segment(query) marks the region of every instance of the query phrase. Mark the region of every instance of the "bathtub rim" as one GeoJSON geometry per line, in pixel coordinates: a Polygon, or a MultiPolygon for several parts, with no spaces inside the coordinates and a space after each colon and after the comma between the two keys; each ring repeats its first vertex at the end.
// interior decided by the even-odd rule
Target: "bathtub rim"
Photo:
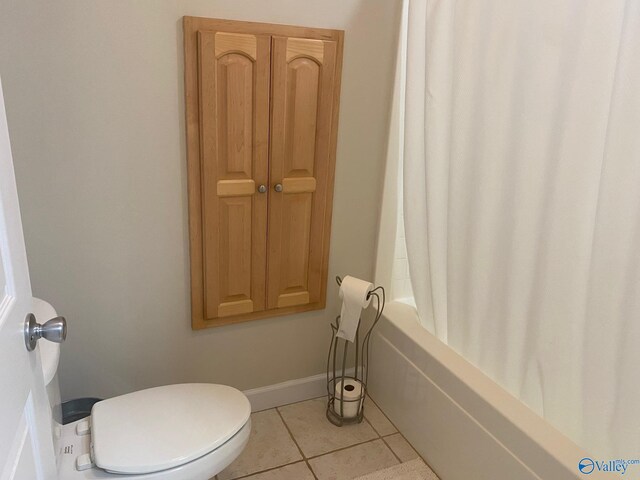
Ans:
{"type": "MultiPolygon", "coordinates": [[[[430,333],[420,322],[415,308],[405,303],[393,301],[387,304],[376,335],[396,348],[414,367],[420,371],[459,407],[471,417],[491,436],[533,473],[541,478],[548,478],[548,472],[562,473],[562,477],[580,478],[577,466],[578,461],[585,457],[593,457],[492,379],[449,346],[430,333]],[[401,351],[400,346],[410,347],[401,351]]],[[[428,452],[419,452],[426,460],[429,456],[428,452]]],[[[596,471],[588,478],[600,478],[596,471]]],[[[372,389],[372,398],[376,401],[376,391],[372,389]]]]}

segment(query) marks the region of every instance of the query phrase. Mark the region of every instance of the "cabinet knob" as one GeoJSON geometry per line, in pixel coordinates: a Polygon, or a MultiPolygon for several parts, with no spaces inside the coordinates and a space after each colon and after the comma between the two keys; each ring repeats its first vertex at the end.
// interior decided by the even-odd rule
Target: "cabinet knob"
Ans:
{"type": "Polygon", "coordinates": [[[283,191],[283,187],[282,184],[279,183],[274,186],[274,190],[277,192],[281,192],[283,191]]]}
{"type": "Polygon", "coordinates": [[[260,185],[259,185],[258,189],[257,189],[259,193],[264,193],[268,190],[267,189],[266,185],[262,184],[260,185]]]}

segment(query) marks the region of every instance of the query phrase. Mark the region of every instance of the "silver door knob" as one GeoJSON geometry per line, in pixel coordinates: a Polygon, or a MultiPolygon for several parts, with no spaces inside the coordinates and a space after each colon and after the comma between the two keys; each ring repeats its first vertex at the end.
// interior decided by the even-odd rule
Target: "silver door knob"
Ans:
{"type": "Polygon", "coordinates": [[[41,338],[57,343],[63,342],[66,338],[67,330],[66,321],[64,317],[56,317],[48,321],[43,325],[38,324],[35,317],[32,313],[29,313],[25,319],[24,332],[26,347],[28,351],[33,351],[37,345],[37,341],[41,338]]]}
{"type": "Polygon", "coordinates": [[[282,184],[279,183],[274,186],[274,190],[277,192],[281,192],[283,191],[283,187],[282,184]]]}
{"type": "Polygon", "coordinates": [[[259,186],[257,190],[258,190],[259,193],[264,193],[268,190],[267,189],[266,185],[263,184],[259,186]]]}

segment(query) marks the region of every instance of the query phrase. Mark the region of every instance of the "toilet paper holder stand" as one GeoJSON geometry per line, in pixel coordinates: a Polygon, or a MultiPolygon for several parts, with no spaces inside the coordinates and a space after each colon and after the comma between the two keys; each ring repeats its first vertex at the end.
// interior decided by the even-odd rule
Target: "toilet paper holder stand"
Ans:
{"type": "MultiPolygon", "coordinates": [[[[348,424],[360,423],[364,415],[364,403],[367,391],[369,345],[371,334],[382,314],[385,303],[385,289],[381,286],[377,286],[366,296],[375,302],[376,314],[371,324],[365,332],[361,334],[362,322],[359,324],[353,344],[336,336],[341,316],[336,317],[335,323],[331,324],[332,335],[327,360],[327,403],[326,416],[331,423],[337,426],[348,424]],[[354,382],[359,384],[359,393],[354,387],[354,382]],[[353,360],[353,367],[346,367],[353,360]],[[351,394],[355,391],[355,395],[351,394]]],[[[342,281],[340,277],[336,275],[336,281],[339,287],[342,281]]]]}

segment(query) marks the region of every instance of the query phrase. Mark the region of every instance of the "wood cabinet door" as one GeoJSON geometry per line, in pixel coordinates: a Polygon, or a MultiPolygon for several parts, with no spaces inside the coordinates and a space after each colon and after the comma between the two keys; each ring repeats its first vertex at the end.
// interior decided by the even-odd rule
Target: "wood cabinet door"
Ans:
{"type": "Polygon", "coordinates": [[[269,101],[271,41],[270,36],[218,31],[197,32],[201,179],[202,255],[204,316],[205,320],[265,310],[266,245],[267,223],[267,194],[258,192],[259,185],[268,185],[269,101]]]}
{"type": "Polygon", "coordinates": [[[307,305],[317,303],[324,305],[326,291],[327,259],[331,216],[332,189],[335,158],[335,136],[337,117],[338,84],[336,72],[338,68],[337,41],[274,36],[272,40],[272,96],[269,214],[267,308],[272,309],[307,305]],[[282,186],[281,191],[276,191],[275,186],[282,186]]]}

